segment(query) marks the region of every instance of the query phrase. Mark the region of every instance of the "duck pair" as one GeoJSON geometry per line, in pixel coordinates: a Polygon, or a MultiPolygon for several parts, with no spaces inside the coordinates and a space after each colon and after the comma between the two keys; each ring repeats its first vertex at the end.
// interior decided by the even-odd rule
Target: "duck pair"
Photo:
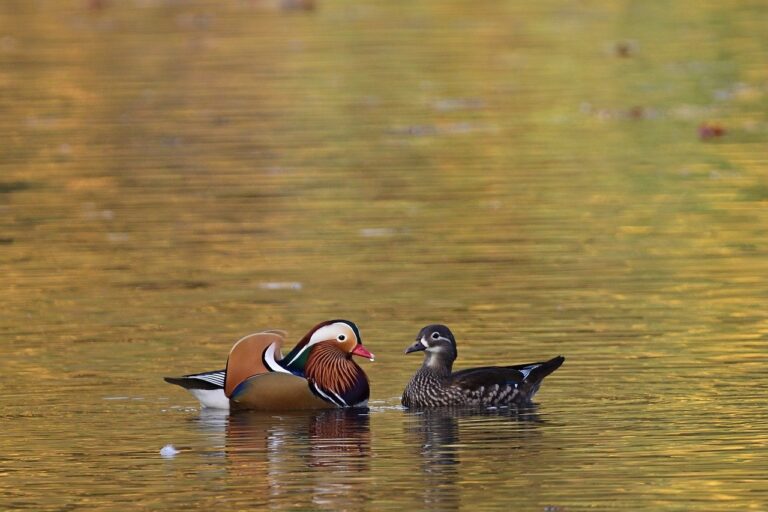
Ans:
{"type": "MultiPolygon", "coordinates": [[[[165,377],[166,381],[183,387],[192,393],[204,407],[236,410],[240,409],[270,411],[356,407],[366,406],[369,396],[369,384],[366,374],[351,358],[355,355],[373,360],[375,356],[363,346],[359,330],[353,322],[337,319],[320,323],[307,333],[287,355],[281,355],[286,334],[278,329],[248,335],[236,342],[230,351],[225,369],[176,377],[165,377]]],[[[406,353],[425,351],[424,363],[405,388],[401,403],[407,407],[480,406],[509,406],[529,403],[545,377],[556,370],[565,361],[561,355],[545,362],[508,366],[490,366],[452,372],[452,366],[457,356],[456,340],[447,326],[435,324],[424,327],[406,353]]]]}

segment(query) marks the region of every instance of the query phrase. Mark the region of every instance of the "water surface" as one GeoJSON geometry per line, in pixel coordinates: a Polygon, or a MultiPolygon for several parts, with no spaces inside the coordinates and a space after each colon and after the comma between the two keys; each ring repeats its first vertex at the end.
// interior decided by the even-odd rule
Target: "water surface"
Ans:
{"type": "Polygon", "coordinates": [[[766,416],[768,316],[768,209],[768,81],[764,7],[758,2],[617,3],[548,1],[523,3],[317,1],[312,9],[279,1],[7,0],[0,5],[0,269],[2,273],[0,506],[36,510],[93,509],[510,510],[764,510],[768,505],[768,420],[766,416]],[[161,376],[221,368],[231,344],[246,333],[269,328],[285,328],[295,340],[320,320],[341,317],[356,321],[377,362],[363,364],[373,385],[369,411],[227,416],[200,410],[192,397],[162,382],[161,376]],[[403,411],[398,397],[420,358],[401,354],[423,325],[437,321],[451,325],[459,341],[459,367],[534,361],[564,353],[568,361],[544,383],[533,409],[472,414],[403,411]],[[169,442],[182,451],[170,459],[158,453],[169,442]]]}

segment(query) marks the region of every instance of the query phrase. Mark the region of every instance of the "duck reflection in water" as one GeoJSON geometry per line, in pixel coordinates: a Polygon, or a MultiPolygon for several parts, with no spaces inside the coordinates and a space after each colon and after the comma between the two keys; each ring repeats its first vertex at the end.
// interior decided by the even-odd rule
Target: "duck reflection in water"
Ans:
{"type": "Polygon", "coordinates": [[[460,510],[461,492],[457,483],[468,477],[462,466],[462,445],[470,445],[476,456],[477,451],[499,452],[499,446],[504,446],[504,451],[522,449],[531,438],[539,435],[538,424],[542,422],[533,403],[524,406],[493,409],[447,408],[407,409],[406,437],[415,445],[421,446],[419,467],[423,476],[420,488],[425,509],[434,510],[460,510]]]}
{"type": "Polygon", "coordinates": [[[225,452],[228,472],[233,481],[246,486],[253,495],[263,497],[266,504],[287,504],[309,508],[356,508],[367,500],[359,479],[366,478],[370,468],[370,437],[368,408],[350,408],[273,414],[244,411],[228,415],[226,422],[225,452]]]}

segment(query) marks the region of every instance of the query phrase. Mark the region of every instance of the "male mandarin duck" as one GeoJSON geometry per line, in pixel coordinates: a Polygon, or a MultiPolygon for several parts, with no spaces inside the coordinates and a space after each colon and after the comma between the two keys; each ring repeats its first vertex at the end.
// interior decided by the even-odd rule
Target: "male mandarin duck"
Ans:
{"type": "Polygon", "coordinates": [[[476,406],[499,406],[524,405],[529,403],[539,388],[543,379],[562,365],[565,357],[559,356],[545,362],[525,364],[510,366],[473,368],[452,372],[452,366],[457,356],[456,341],[451,331],[445,325],[433,324],[425,327],[419,332],[415,343],[406,349],[405,354],[418,351],[425,351],[424,363],[405,388],[402,398],[402,404],[407,407],[476,406]]]}
{"type": "Polygon", "coordinates": [[[267,410],[271,411],[365,406],[369,397],[369,384],[365,373],[352,359],[353,354],[374,360],[373,355],[362,344],[359,330],[353,322],[338,319],[322,322],[309,331],[284,358],[281,352],[286,333],[275,329],[249,335],[236,342],[230,351],[225,369],[176,377],[165,377],[166,381],[183,387],[192,393],[205,408],[267,410]]]}

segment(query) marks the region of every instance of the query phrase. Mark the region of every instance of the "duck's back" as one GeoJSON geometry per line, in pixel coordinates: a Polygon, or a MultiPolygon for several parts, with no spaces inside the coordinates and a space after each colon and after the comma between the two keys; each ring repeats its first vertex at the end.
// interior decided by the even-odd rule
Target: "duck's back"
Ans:
{"type": "Polygon", "coordinates": [[[564,361],[563,357],[559,356],[545,362],[501,367],[485,367],[466,369],[447,375],[442,375],[425,365],[412,378],[405,390],[402,399],[403,405],[407,407],[476,406],[482,407],[495,406],[508,406],[528,403],[534,396],[544,378],[558,368],[564,361]]]}
{"type": "Polygon", "coordinates": [[[231,396],[236,387],[251,376],[269,373],[275,370],[267,366],[266,359],[268,353],[270,361],[274,361],[276,357],[281,358],[280,348],[285,340],[281,331],[272,330],[249,335],[236,342],[230,351],[225,372],[224,391],[227,396],[231,396]]]}

